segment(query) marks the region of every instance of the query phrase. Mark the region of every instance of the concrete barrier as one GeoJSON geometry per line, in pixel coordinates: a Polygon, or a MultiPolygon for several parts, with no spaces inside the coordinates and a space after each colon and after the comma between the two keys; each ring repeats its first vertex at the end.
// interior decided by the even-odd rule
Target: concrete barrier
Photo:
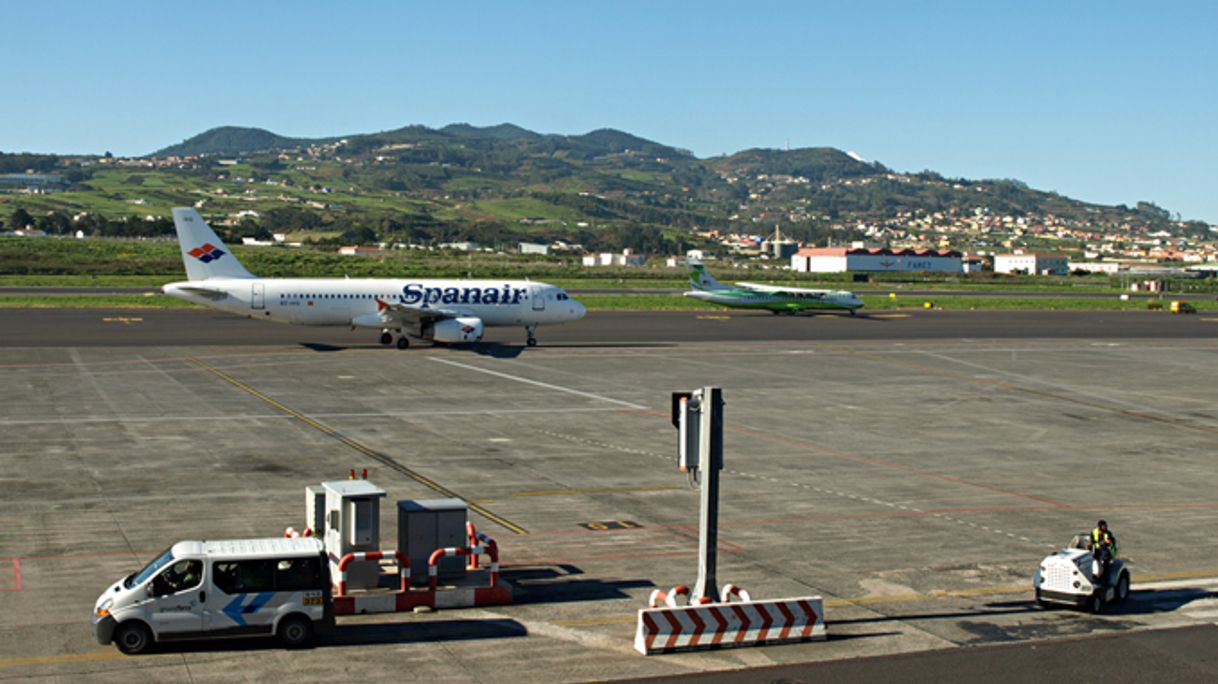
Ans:
{"type": "Polygon", "coordinates": [[[826,633],[823,615],[823,599],[818,596],[811,597],[732,603],[717,603],[675,607],[664,606],[639,610],[635,644],[636,650],[646,655],[679,651],[761,645],[825,639],[826,633]]]}

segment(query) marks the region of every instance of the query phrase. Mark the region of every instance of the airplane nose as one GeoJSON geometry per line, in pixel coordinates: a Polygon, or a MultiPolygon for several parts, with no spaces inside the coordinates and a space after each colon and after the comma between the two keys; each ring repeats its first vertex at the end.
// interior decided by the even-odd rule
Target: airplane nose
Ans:
{"type": "Polygon", "coordinates": [[[581,319],[585,316],[586,312],[586,307],[581,303],[577,301],[573,301],[573,313],[576,320],[581,319]]]}

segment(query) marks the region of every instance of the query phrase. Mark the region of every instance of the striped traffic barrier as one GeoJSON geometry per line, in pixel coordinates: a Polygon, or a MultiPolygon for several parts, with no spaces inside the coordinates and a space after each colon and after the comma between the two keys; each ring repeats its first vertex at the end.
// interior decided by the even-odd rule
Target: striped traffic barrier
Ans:
{"type": "MultiPolygon", "coordinates": [[[[818,596],[764,601],[744,601],[737,603],[717,603],[672,607],[666,599],[664,606],[639,610],[635,643],[636,650],[645,655],[681,651],[772,644],[826,639],[823,615],[823,599],[818,596]]],[[[737,590],[733,595],[743,599],[743,592],[737,590]]]]}
{"type": "Polygon", "coordinates": [[[335,595],[341,597],[346,595],[347,569],[351,562],[360,561],[380,560],[390,555],[398,560],[400,583],[399,591],[407,592],[410,588],[409,557],[404,552],[396,551],[380,551],[354,552],[348,553],[341,558],[338,564],[339,579],[335,595]]]}

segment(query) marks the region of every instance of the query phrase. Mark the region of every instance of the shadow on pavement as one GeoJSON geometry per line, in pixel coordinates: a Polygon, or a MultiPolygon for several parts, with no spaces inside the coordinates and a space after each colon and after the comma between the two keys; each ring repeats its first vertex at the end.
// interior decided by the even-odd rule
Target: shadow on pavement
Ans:
{"type": "Polygon", "coordinates": [[[503,578],[514,584],[514,604],[529,604],[628,599],[627,589],[654,588],[654,583],[648,580],[623,580],[609,581],[593,578],[573,579],[584,573],[579,568],[566,564],[550,566],[514,566],[501,572],[503,578]]]}
{"type": "MultiPolygon", "coordinates": [[[[523,637],[528,635],[528,628],[513,619],[472,620],[468,619],[438,620],[419,619],[411,621],[409,613],[403,613],[400,621],[354,624],[339,622],[332,635],[317,638],[306,650],[337,647],[424,642],[458,641],[523,637]]],[[[227,639],[208,639],[193,641],[156,643],[149,653],[199,653],[257,651],[261,650],[280,651],[285,649],[277,638],[270,637],[244,637],[227,639]]]]}

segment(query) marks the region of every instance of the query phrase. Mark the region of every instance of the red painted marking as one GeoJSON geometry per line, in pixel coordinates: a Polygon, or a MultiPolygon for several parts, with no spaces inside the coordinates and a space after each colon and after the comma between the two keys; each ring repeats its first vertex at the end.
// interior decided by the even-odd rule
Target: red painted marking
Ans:
{"type": "Polygon", "coordinates": [[[758,634],[757,641],[761,642],[765,641],[769,630],[773,623],[773,618],[765,606],[761,604],[757,604],[753,607],[759,612],[762,617],[762,621],[761,628],[758,634]]]}
{"type": "Polygon", "coordinates": [[[14,556],[11,561],[13,572],[13,578],[11,583],[7,585],[0,585],[0,591],[23,591],[23,584],[20,559],[14,556]]]}
{"type": "Polygon", "coordinates": [[[694,628],[689,646],[696,646],[701,638],[705,633],[706,629],[706,623],[699,615],[700,610],[694,609],[686,613],[692,620],[694,624],[694,628]]]}
{"type": "Polygon", "coordinates": [[[407,591],[397,593],[395,600],[395,607],[397,611],[407,611],[412,609],[417,606],[423,606],[434,607],[435,599],[435,592],[425,591],[413,592],[407,591]]]}
{"type": "Polygon", "coordinates": [[[354,614],[354,598],[350,596],[336,596],[332,598],[332,603],[336,614],[341,615],[345,615],[354,614]]]}
{"type": "Polygon", "coordinates": [[[806,623],[802,631],[801,638],[807,638],[811,636],[818,618],[817,614],[811,604],[801,599],[798,603],[805,615],[806,623]]]}
{"type": "Polygon", "coordinates": [[[664,650],[673,650],[682,630],[681,624],[673,614],[673,611],[664,611],[663,614],[665,618],[670,624],[672,631],[664,647],[664,650]]]}
{"type": "Polygon", "coordinates": [[[725,635],[728,622],[726,618],[717,606],[711,606],[708,610],[717,623],[712,641],[712,645],[719,645],[725,635]]]}
{"type": "Polygon", "coordinates": [[[738,605],[732,605],[731,608],[735,613],[740,622],[740,627],[734,640],[736,644],[742,643],[751,624],[747,613],[738,605]]]}
{"type": "Polygon", "coordinates": [[[786,602],[781,602],[776,605],[784,617],[784,622],[778,638],[780,640],[786,640],[789,636],[792,629],[795,623],[795,615],[789,609],[786,602]]]}

